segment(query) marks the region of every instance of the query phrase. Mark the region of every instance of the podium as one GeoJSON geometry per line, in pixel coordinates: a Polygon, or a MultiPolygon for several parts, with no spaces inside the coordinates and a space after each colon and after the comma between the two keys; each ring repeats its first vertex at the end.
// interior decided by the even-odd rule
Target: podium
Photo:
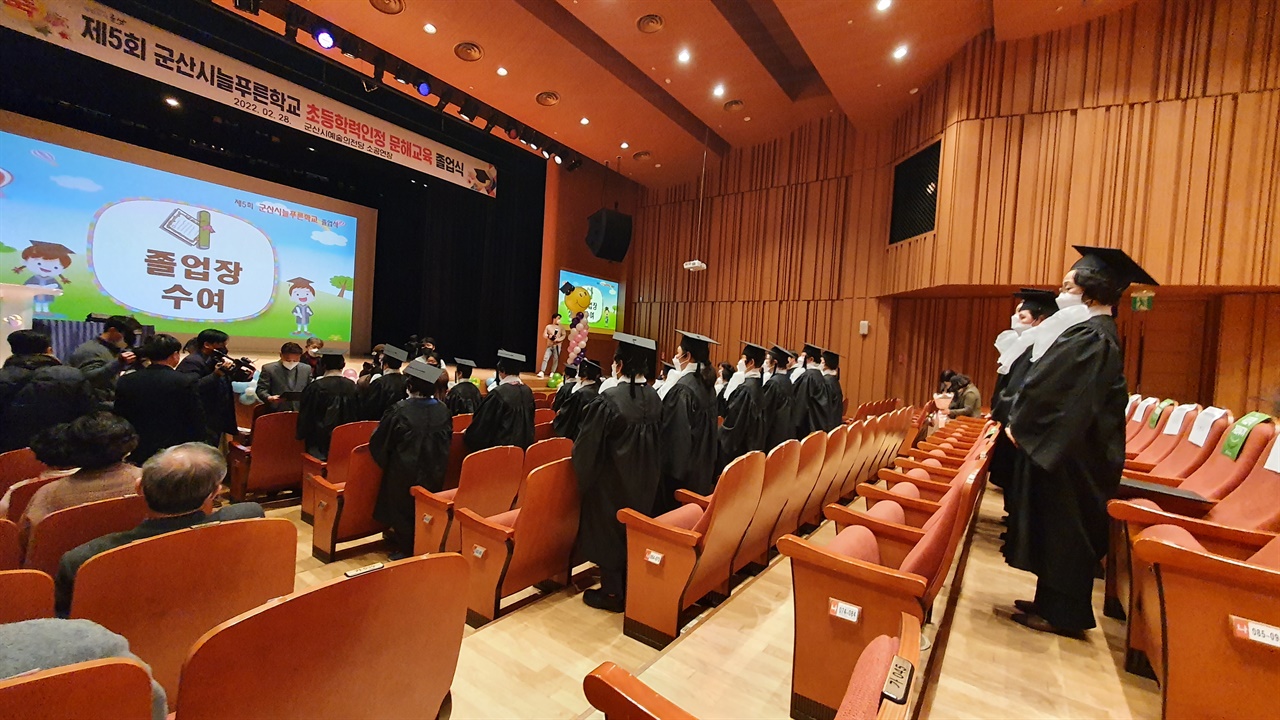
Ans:
{"type": "Polygon", "coordinates": [[[62,290],[46,287],[0,283],[0,363],[8,359],[11,354],[7,338],[11,332],[23,329],[32,329],[33,325],[34,296],[49,295],[57,296],[62,294],[62,290]]]}

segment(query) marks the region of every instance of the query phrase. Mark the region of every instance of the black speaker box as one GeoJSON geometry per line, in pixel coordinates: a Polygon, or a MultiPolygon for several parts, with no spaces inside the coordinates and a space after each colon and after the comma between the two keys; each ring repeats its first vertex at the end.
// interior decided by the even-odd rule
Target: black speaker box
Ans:
{"type": "Polygon", "coordinates": [[[595,256],[611,261],[620,262],[625,258],[631,241],[632,227],[632,216],[613,210],[602,208],[588,218],[589,226],[586,243],[595,256]]]}

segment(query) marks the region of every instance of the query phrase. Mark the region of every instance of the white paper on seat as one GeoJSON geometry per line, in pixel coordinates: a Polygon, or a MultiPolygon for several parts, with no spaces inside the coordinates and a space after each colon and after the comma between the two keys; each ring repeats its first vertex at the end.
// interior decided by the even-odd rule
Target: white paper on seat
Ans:
{"type": "Polygon", "coordinates": [[[1136,407],[1132,416],[1131,417],[1130,422],[1136,422],[1141,423],[1144,419],[1144,414],[1149,407],[1159,402],[1159,399],[1155,397],[1150,397],[1142,400],[1136,407]]]}
{"type": "Polygon", "coordinates": [[[1172,413],[1161,434],[1170,435],[1176,435],[1180,433],[1184,421],[1187,414],[1196,407],[1196,403],[1191,403],[1178,406],[1172,409],[1172,413]]]}
{"type": "Polygon", "coordinates": [[[1192,428],[1191,432],[1188,439],[1194,444],[1199,447],[1203,447],[1213,423],[1228,413],[1226,409],[1210,406],[1201,412],[1192,428]]]}
{"type": "Polygon", "coordinates": [[[1266,461],[1264,464],[1264,468],[1269,471],[1280,473],[1280,442],[1274,443],[1266,461]]]}
{"type": "Polygon", "coordinates": [[[1133,407],[1136,403],[1142,399],[1141,394],[1134,394],[1129,396],[1129,399],[1126,408],[1126,417],[1131,417],[1132,413],[1133,407]]]}

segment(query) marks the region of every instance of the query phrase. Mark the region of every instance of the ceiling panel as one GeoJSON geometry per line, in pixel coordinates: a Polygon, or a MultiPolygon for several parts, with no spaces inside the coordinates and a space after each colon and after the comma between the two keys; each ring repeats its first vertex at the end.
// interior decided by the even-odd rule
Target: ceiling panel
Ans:
{"type": "Polygon", "coordinates": [[[1067,27],[1080,24],[1131,5],[1137,0],[992,0],[996,40],[1012,40],[1051,32],[1067,27]]]}

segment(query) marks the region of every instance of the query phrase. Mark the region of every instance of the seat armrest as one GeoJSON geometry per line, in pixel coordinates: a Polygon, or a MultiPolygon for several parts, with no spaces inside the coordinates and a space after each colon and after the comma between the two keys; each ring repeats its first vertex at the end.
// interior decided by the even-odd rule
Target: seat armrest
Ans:
{"type": "Polygon", "coordinates": [[[909,483],[917,487],[921,491],[922,495],[926,493],[940,497],[950,490],[955,478],[947,482],[914,478],[895,471],[882,469],[878,474],[880,478],[885,480],[890,489],[899,483],[909,483]]]}
{"type": "Polygon", "coordinates": [[[1148,564],[1159,564],[1168,568],[1179,568],[1211,583],[1215,581],[1223,583],[1226,587],[1209,588],[1217,592],[1240,592],[1232,588],[1246,589],[1250,595],[1273,596],[1280,594],[1280,571],[1267,567],[1247,563],[1241,560],[1184,548],[1164,540],[1152,538],[1142,538],[1133,544],[1134,557],[1148,564]]]}
{"type": "Polygon", "coordinates": [[[804,563],[853,580],[877,586],[915,598],[923,598],[927,584],[924,578],[913,573],[905,573],[886,566],[878,565],[830,552],[801,538],[788,534],[780,538],[777,545],[780,553],[791,558],[793,562],[804,563]]]}
{"type": "Polygon", "coordinates": [[[913,516],[920,516],[919,524],[912,522],[918,528],[941,507],[940,503],[928,499],[907,497],[895,494],[873,485],[862,483],[855,488],[857,495],[866,499],[869,507],[873,501],[885,500],[896,502],[907,513],[909,520],[913,516]]]}
{"type": "Polygon", "coordinates": [[[899,456],[894,459],[894,465],[903,470],[918,469],[922,469],[930,473],[931,476],[948,480],[954,478],[958,473],[958,467],[936,467],[928,466],[917,460],[903,456],[899,456]]]}
{"type": "Polygon", "coordinates": [[[930,454],[922,449],[914,448],[907,452],[907,457],[920,462],[927,459],[935,459],[946,468],[952,469],[957,468],[964,463],[963,458],[946,455],[939,456],[930,454]]]}
{"type": "Polygon", "coordinates": [[[1168,486],[1171,487],[1178,487],[1186,478],[1176,478],[1151,474],[1143,472],[1132,472],[1126,470],[1123,474],[1124,478],[1168,486]]]}
{"type": "Polygon", "coordinates": [[[319,475],[326,476],[327,462],[319,459],[308,453],[303,452],[302,455],[302,465],[304,473],[319,475]]]}
{"type": "Polygon", "coordinates": [[[1149,473],[1155,467],[1156,463],[1140,462],[1134,459],[1126,459],[1124,466],[1125,474],[1128,475],[1134,473],[1149,473]]]}
{"type": "Polygon", "coordinates": [[[422,487],[418,486],[410,487],[412,496],[414,497],[415,501],[420,500],[426,501],[433,505],[445,508],[452,507],[454,503],[451,499],[445,498],[422,487]]]}
{"type": "Polygon", "coordinates": [[[1202,541],[1205,546],[1220,546],[1224,544],[1238,546],[1249,555],[1261,548],[1277,537],[1276,533],[1232,527],[1200,519],[1174,514],[1161,509],[1147,507],[1143,504],[1121,500],[1111,500],[1107,506],[1108,513],[1114,520],[1129,523],[1132,536],[1142,529],[1156,525],[1168,524],[1182,527],[1202,541]]]}
{"type": "Polygon", "coordinates": [[[460,525],[464,533],[469,533],[473,532],[482,536],[499,541],[509,541],[514,539],[515,528],[500,525],[480,516],[470,509],[464,508],[457,511],[455,519],[460,525]]]}
{"type": "Polygon", "coordinates": [[[694,504],[700,506],[704,511],[708,508],[711,498],[710,496],[704,496],[685,489],[677,489],[674,494],[676,501],[682,504],[694,504]]]}
{"type": "Polygon", "coordinates": [[[656,522],[655,520],[631,509],[622,509],[617,512],[617,519],[626,526],[628,534],[633,531],[640,534],[654,537],[681,547],[696,547],[702,538],[701,533],[683,529],[656,522]]]}
{"type": "Polygon", "coordinates": [[[229,443],[228,448],[228,454],[232,456],[238,456],[236,455],[247,457],[251,454],[251,447],[235,441],[229,443]]]}
{"type": "Polygon", "coordinates": [[[870,530],[876,535],[877,539],[886,538],[913,545],[917,543],[925,534],[921,529],[882,520],[837,504],[829,504],[824,510],[825,516],[837,524],[840,529],[851,526],[858,525],[870,530]]]}

